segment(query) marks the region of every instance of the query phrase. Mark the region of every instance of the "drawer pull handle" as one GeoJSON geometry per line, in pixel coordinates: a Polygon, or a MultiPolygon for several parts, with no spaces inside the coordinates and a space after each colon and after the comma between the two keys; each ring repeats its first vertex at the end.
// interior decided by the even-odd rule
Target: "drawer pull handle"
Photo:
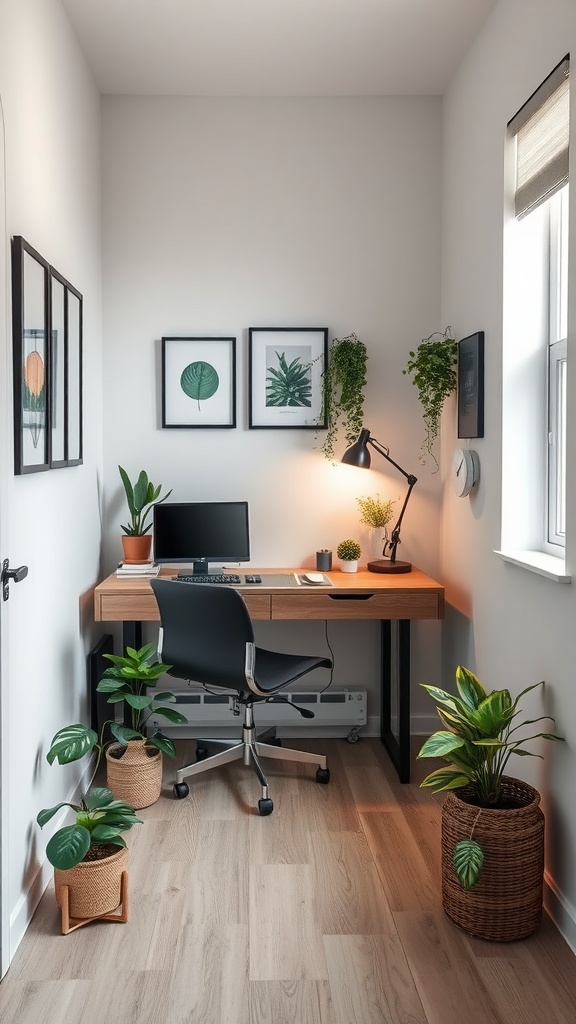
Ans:
{"type": "Polygon", "coordinates": [[[374,594],[333,594],[331,593],[327,595],[331,600],[342,601],[363,601],[368,600],[375,596],[374,594]]]}

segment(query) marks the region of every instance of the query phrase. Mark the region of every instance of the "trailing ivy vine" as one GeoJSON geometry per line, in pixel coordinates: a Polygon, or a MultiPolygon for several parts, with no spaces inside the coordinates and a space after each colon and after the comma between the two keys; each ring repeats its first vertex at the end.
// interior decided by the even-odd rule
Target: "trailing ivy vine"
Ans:
{"type": "Polygon", "coordinates": [[[322,376],[322,388],[323,410],[327,425],[327,433],[321,448],[327,459],[335,460],[335,443],[341,430],[348,445],[355,441],[363,425],[364,389],[366,384],[367,356],[366,346],[359,339],[354,332],[342,339],[334,338],[330,347],[328,363],[322,376]]]}
{"type": "Polygon", "coordinates": [[[457,343],[452,335],[452,327],[447,327],[444,333],[436,332],[421,342],[416,351],[410,351],[409,358],[404,374],[413,374],[412,383],[417,387],[420,402],[422,406],[426,434],[421,446],[420,463],[425,464],[427,457],[431,457],[438,471],[439,465],[432,449],[439,432],[440,418],[445,399],[455,390],[457,383],[457,343]]]}

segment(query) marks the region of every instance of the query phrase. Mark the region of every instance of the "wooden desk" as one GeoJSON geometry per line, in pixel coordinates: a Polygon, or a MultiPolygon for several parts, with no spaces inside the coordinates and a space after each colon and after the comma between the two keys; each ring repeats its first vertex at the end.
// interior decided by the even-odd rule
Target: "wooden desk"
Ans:
{"type": "MultiPolygon", "coordinates": [[[[410,620],[440,620],[444,614],[444,587],[417,569],[401,574],[377,574],[362,570],[353,575],[337,571],[328,574],[334,587],[324,589],[311,587],[266,587],[266,574],[291,573],[305,569],[251,569],[247,572],[263,575],[262,585],[238,585],[254,620],[377,620],[381,622],[382,674],[381,738],[397,769],[400,781],[408,783],[410,775],[410,620]],[[398,704],[398,737],[391,730],[393,675],[397,684],[398,704]],[[393,672],[392,622],[397,623],[397,671],[393,672]]],[[[159,621],[158,607],[148,580],[119,578],[114,573],[94,588],[94,619],[99,622],[123,622],[123,646],[142,646],[142,622],[159,621]]],[[[161,570],[161,577],[172,578],[177,572],[171,568],[161,570]]]]}

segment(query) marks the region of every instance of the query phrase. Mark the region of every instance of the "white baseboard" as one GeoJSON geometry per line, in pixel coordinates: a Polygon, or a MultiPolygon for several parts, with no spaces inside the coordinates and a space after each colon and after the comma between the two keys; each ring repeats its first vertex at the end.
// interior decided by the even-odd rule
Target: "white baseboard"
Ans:
{"type": "Polygon", "coordinates": [[[573,952],[576,954],[576,909],[570,902],[558,889],[549,874],[545,871],[544,884],[544,905],[546,910],[561,934],[573,952]]]}

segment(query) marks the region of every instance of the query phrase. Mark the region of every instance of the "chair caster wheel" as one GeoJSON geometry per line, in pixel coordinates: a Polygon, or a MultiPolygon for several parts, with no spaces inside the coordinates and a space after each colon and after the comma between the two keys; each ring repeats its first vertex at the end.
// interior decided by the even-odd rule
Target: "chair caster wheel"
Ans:
{"type": "Polygon", "coordinates": [[[316,780],[318,783],[327,784],[330,780],[330,770],[327,768],[318,768],[316,774],[316,780]]]}
{"type": "Polygon", "coordinates": [[[258,801],[258,811],[261,816],[265,816],[271,814],[273,810],[273,801],[268,798],[263,798],[258,801]]]}
{"type": "Polygon", "coordinates": [[[176,799],[183,799],[188,796],[189,792],[189,786],[184,782],[180,783],[175,783],[173,787],[174,795],[176,799]]]}
{"type": "Polygon", "coordinates": [[[196,761],[202,761],[208,757],[208,752],[207,748],[201,746],[197,746],[196,751],[196,761]]]}

